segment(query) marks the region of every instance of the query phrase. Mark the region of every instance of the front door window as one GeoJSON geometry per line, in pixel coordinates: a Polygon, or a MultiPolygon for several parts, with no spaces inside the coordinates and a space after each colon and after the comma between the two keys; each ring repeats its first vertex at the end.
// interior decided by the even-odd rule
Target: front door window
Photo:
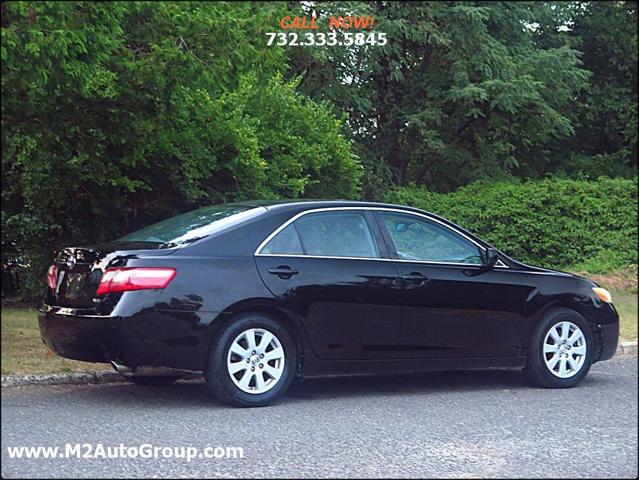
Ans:
{"type": "Polygon", "coordinates": [[[379,212],[383,222],[394,245],[399,259],[404,260],[436,262],[443,263],[482,264],[481,250],[470,241],[446,227],[435,222],[414,215],[390,212],[379,212]]]}

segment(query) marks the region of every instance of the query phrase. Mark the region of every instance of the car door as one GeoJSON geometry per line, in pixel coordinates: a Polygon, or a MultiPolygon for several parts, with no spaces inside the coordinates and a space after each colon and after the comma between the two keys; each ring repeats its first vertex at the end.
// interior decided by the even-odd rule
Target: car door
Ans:
{"type": "Polygon", "coordinates": [[[528,291],[518,280],[517,274],[503,264],[490,268],[482,265],[484,248],[463,234],[437,219],[404,211],[378,210],[375,214],[403,284],[404,309],[401,329],[398,344],[410,357],[433,358],[455,357],[459,358],[519,356],[523,347],[526,325],[524,317],[525,301],[528,291]]]}
{"type": "Polygon", "coordinates": [[[260,275],[267,287],[285,306],[297,314],[305,326],[314,353],[322,359],[363,359],[393,357],[400,331],[402,310],[401,293],[397,272],[385,249],[385,244],[370,212],[363,209],[337,209],[304,212],[278,229],[256,253],[255,258],[260,275]]]}

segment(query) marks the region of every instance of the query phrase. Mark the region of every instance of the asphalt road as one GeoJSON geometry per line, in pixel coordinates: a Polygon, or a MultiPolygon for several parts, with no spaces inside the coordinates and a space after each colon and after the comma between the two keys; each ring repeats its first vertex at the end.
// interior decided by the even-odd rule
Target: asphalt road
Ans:
{"type": "Polygon", "coordinates": [[[232,409],[211,398],[202,382],[182,382],[170,387],[143,387],[127,384],[2,388],[2,477],[314,477],[318,476],[345,477],[637,477],[637,357],[622,357],[596,365],[579,388],[567,390],[545,390],[527,386],[519,372],[506,371],[437,373],[394,377],[364,377],[315,380],[297,384],[280,404],[262,409],[232,409]],[[151,459],[9,459],[7,446],[60,446],[86,442],[107,446],[151,444],[155,446],[243,447],[245,458],[184,460],[173,458],[151,459]]]}

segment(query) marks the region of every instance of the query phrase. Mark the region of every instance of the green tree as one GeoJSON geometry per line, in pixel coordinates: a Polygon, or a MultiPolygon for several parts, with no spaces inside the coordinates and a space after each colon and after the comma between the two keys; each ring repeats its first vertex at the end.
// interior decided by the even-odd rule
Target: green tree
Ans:
{"type": "Polygon", "coordinates": [[[637,142],[638,120],[638,67],[637,2],[616,1],[612,2],[585,2],[573,6],[573,26],[569,33],[576,47],[583,52],[583,66],[592,73],[588,87],[582,91],[574,104],[575,129],[576,133],[570,142],[563,142],[562,147],[568,151],[568,160],[562,170],[571,175],[585,175],[595,178],[600,175],[614,175],[631,176],[637,174],[638,150],[637,142]]]}
{"type": "Polygon", "coordinates": [[[257,197],[358,196],[361,168],[342,132],[343,127],[326,105],[315,103],[295,91],[296,82],[285,82],[281,76],[287,61],[281,48],[267,47],[264,32],[272,30],[283,4],[181,2],[177,3],[8,2],[2,4],[2,81],[3,257],[21,255],[33,265],[31,287],[42,285],[41,275],[51,257],[51,250],[63,244],[104,241],[163,217],[203,204],[257,197]]]}
{"type": "MultiPolygon", "coordinates": [[[[359,14],[373,14],[376,18],[376,29],[387,33],[389,41],[387,46],[364,46],[347,49],[311,49],[296,56],[292,72],[305,74],[301,87],[314,98],[330,99],[337,106],[346,110],[363,160],[370,170],[382,173],[389,168],[392,175],[386,179],[402,184],[413,181],[436,189],[449,190],[480,178],[508,178],[521,171],[531,171],[548,159],[549,146],[557,139],[570,137],[575,132],[568,113],[576,94],[587,84],[588,72],[580,67],[578,52],[559,34],[554,45],[544,45],[538,41],[540,22],[551,16],[554,6],[549,4],[508,2],[428,2],[424,3],[370,2],[368,4],[342,3],[339,8],[359,14]],[[344,84],[348,85],[349,93],[343,96],[344,84]]],[[[321,2],[311,7],[321,13],[335,9],[332,3],[321,2]]],[[[376,182],[366,196],[376,196],[383,182],[376,182]]],[[[553,26],[557,31],[563,22],[553,26]]]]}

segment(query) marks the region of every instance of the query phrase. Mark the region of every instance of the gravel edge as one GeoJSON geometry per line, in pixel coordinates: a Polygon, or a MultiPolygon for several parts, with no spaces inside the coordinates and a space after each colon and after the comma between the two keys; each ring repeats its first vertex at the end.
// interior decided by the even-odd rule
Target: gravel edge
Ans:
{"type": "MultiPolygon", "coordinates": [[[[120,383],[128,381],[115,371],[98,371],[94,372],[80,372],[58,373],[52,373],[21,375],[1,375],[1,387],[7,387],[33,385],[58,385],[99,384],[120,383]]],[[[637,356],[638,341],[631,341],[629,342],[620,342],[617,349],[615,356],[637,356]]]]}

